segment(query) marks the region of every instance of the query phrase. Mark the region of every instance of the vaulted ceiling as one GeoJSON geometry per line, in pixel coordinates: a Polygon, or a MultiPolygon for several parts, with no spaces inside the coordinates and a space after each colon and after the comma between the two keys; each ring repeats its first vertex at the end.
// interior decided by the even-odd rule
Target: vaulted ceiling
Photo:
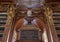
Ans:
{"type": "MultiPolygon", "coordinates": [[[[60,0],[44,0],[47,2],[60,2],[60,0]]],[[[0,0],[1,3],[1,1],[6,2],[12,2],[16,0],[0,0]]]]}
{"type": "MultiPolygon", "coordinates": [[[[46,4],[54,10],[56,10],[60,11],[60,0],[45,0],[46,4]],[[50,3],[51,2],[53,3],[50,3]],[[56,2],[58,3],[55,3],[56,2]]],[[[0,2],[13,2],[18,1],[20,3],[18,0],[0,0],[0,2]]],[[[21,7],[17,7],[19,11],[20,10],[22,9],[26,10],[26,9],[22,7],[21,9],[21,7]]],[[[34,8],[33,10],[35,10],[34,8]]],[[[22,0],[22,1],[23,1],[24,0],[22,0]]],[[[34,4],[35,4],[35,3],[34,2],[34,4]]],[[[20,5],[20,4],[19,3],[19,5],[20,5]]],[[[38,9],[39,9],[39,8],[38,7],[38,9]]]]}

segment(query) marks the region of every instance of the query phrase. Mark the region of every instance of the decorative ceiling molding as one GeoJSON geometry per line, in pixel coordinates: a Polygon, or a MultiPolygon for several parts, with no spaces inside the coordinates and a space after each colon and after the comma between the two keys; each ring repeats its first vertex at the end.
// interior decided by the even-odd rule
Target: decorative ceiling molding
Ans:
{"type": "MultiPolygon", "coordinates": [[[[60,2],[60,0],[45,0],[45,2],[49,3],[50,2],[60,2]]],[[[16,0],[0,0],[0,2],[14,2],[16,0]]]]}
{"type": "Polygon", "coordinates": [[[52,7],[52,10],[56,12],[60,12],[60,2],[52,2],[50,3],[46,3],[46,5],[50,7],[51,9],[52,7]]]}
{"type": "Polygon", "coordinates": [[[15,0],[0,0],[0,2],[13,2],[15,0]]]}
{"type": "Polygon", "coordinates": [[[7,11],[9,7],[9,5],[4,5],[0,4],[0,12],[7,12],[7,11]]]}
{"type": "Polygon", "coordinates": [[[55,2],[60,2],[60,0],[45,0],[46,3],[55,2]]]}

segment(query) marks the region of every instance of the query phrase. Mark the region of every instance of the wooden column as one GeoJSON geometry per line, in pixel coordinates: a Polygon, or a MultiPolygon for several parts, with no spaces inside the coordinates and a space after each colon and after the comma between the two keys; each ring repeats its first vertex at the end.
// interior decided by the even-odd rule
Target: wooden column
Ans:
{"type": "Polygon", "coordinates": [[[10,32],[9,41],[7,42],[12,42],[13,35],[14,31],[14,21],[15,9],[14,5],[12,4],[10,8],[11,19],[13,19],[11,21],[12,25],[11,23],[11,28],[10,32]]]}
{"type": "Polygon", "coordinates": [[[47,26],[46,24],[47,28],[46,29],[48,38],[48,42],[59,42],[57,36],[54,24],[52,17],[52,9],[48,7],[45,7],[45,12],[46,20],[47,26]]]}
{"type": "Polygon", "coordinates": [[[5,28],[7,29],[5,29],[2,42],[9,42],[10,41],[10,37],[12,34],[11,35],[12,30],[11,32],[12,28],[12,23],[14,15],[14,12],[13,5],[10,5],[10,6],[7,12],[8,13],[8,17],[6,18],[8,18],[6,23],[6,27],[5,28]]]}

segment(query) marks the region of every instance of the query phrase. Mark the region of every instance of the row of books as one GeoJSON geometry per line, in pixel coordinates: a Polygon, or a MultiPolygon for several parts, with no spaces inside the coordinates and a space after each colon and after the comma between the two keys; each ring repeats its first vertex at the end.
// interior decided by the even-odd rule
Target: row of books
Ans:
{"type": "Polygon", "coordinates": [[[7,19],[7,13],[0,13],[0,41],[1,41],[4,33],[6,21],[7,19]]]}

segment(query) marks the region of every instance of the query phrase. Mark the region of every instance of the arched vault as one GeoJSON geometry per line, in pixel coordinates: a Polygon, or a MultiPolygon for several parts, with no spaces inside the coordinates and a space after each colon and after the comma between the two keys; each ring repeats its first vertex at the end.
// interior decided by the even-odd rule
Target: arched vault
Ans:
{"type": "MultiPolygon", "coordinates": [[[[37,25],[35,23],[35,27],[36,26],[38,26],[43,32],[44,28],[46,28],[45,23],[43,22],[44,21],[38,18],[35,18],[36,20],[37,25]]],[[[16,30],[22,27],[24,22],[24,18],[20,19],[16,22],[16,23],[14,27],[15,31],[16,30]]]]}

